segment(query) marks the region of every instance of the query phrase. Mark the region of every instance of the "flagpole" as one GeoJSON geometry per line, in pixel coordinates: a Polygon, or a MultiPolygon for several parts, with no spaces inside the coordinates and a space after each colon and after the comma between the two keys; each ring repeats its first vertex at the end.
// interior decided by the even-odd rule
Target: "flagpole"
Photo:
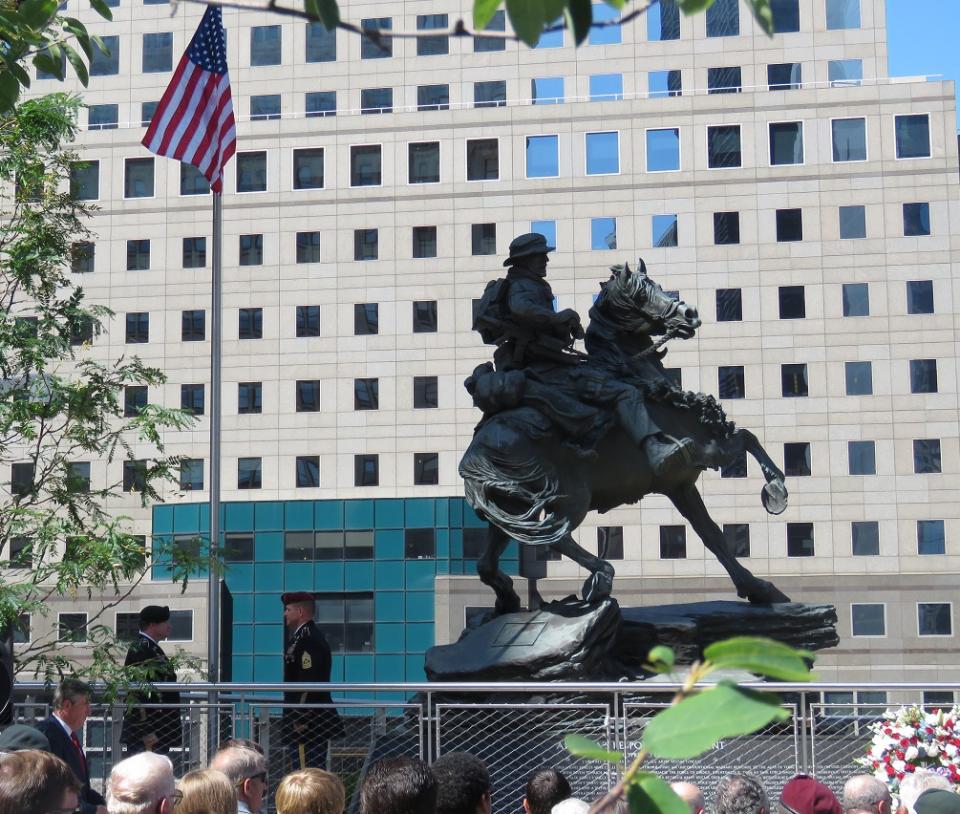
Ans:
{"type": "Polygon", "coordinates": [[[220,602],[218,553],[220,546],[221,407],[221,351],[222,281],[221,277],[222,255],[222,194],[213,191],[212,259],[211,290],[211,382],[210,405],[210,529],[208,575],[208,659],[209,681],[218,682],[220,678],[220,602]]]}

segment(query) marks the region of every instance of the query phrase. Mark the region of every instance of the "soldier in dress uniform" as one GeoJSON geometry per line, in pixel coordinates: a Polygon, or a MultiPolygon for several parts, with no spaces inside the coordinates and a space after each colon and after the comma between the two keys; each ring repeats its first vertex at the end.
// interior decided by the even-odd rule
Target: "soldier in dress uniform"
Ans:
{"type": "MultiPolygon", "coordinates": [[[[283,730],[285,743],[291,752],[294,765],[299,769],[310,767],[325,768],[327,759],[327,747],[329,739],[343,736],[344,729],[329,692],[286,691],[284,696],[283,730]],[[313,704],[330,704],[321,708],[306,706],[313,704]],[[296,705],[305,705],[299,710],[296,705]]],[[[307,591],[282,594],[284,623],[290,635],[284,654],[284,682],[330,682],[332,661],[330,648],[324,636],[314,623],[315,607],[315,596],[307,591]]]]}
{"type": "MultiPolygon", "coordinates": [[[[165,754],[181,745],[180,693],[173,691],[157,692],[151,688],[145,691],[139,690],[130,693],[129,704],[123,720],[121,740],[127,747],[128,754],[149,751],[165,754]],[[162,709],[145,707],[150,704],[169,704],[178,706],[162,709]]],[[[139,614],[139,634],[128,650],[124,666],[139,666],[143,671],[143,679],[149,682],[175,682],[177,678],[175,669],[158,643],[171,635],[170,607],[151,605],[143,608],[139,614]]]]}

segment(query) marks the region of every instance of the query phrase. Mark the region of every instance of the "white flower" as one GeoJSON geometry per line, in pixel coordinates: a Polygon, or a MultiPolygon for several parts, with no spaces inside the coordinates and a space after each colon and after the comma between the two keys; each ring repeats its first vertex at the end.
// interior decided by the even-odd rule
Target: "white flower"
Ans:
{"type": "Polygon", "coordinates": [[[945,745],[943,750],[948,758],[953,759],[957,757],[958,753],[958,747],[951,743],[946,745],[945,745]]]}
{"type": "Polygon", "coordinates": [[[913,762],[917,758],[919,754],[919,750],[916,746],[910,745],[905,752],[905,760],[908,762],[913,762]]]}
{"type": "Polygon", "coordinates": [[[891,764],[895,772],[903,772],[905,767],[905,762],[901,760],[895,760],[891,764]]]}
{"type": "Polygon", "coordinates": [[[938,756],[939,752],[939,746],[937,742],[933,742],[926,746],[926,753],[928,757],[934,758],[938,756]]]}

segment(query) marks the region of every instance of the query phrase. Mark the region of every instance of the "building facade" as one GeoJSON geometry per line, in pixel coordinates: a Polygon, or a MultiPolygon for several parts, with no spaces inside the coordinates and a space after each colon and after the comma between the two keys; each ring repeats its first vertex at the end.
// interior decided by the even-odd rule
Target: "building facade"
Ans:
{"type": "MultiPolygon", "coordinates": [[[[670,342],[666,362],[686,388],[718,394],[731,418],[754,431],[787,473],[792,502],[784,515],[769,517],[760,505],[761,474],[752,462],[704,474],[699,484],[712,515],[750,568],[798,600],[836,604],[842,645],[821,657],[822,678],[866,680],[943,680],[960,665],[955,600],[960,558],[957,292],[960,246],[955,88],[948,82],[888,77],[883,0],[772,0],[777,33],[767,38],[740,0],[717,0],[707,13],[686,18],[665,0],[628,24],[597,27],[578,49],[567,31],[548,32],[534,50],[512,40],[437,35],[471,14],[469,1],[340,2],[342,17],[365,27],[423,36],[374,40],[267,13],[224,10],[230,71],[238,123],[238,154],[226,169],[224,198],[223,485],[234,680],[277,680],[283,642],[279,593],[289,589],[317,591],[324,624],[339,647],[335,679],[396,681],[421,679],[424,648],[457,637],[469,610],[492,602],[471,572],[483,531],[463,498],[456,465],[479,416],[461,382],[491,352],[471,329],[472,307],[518,233],[539,230],[557,247],[548,270],[558,307],[586,313],[609,265],[642,257],[655,280],[699,308],[705,323],[694,340],[670,342]]],[[[104,334],[82,351],[104,359],[135,353],[170,377],[146,398],[199,412],[194,429],[168,436],[169,451],[194,459],[163,505],[142,511],[133,494],[116,504],[148,538],[202,535],[207,518],[211,197],[194,171],[148,153],[139,141],[203,8],[117,0],[109,24],[80,8],[112,51],[94,60],[74,188],[97,205],[94,240],[74,269],[89,298],[116,311],[104,334]]],[[[588,520],[576,533],[579,543],[610,558],[618,570],[615,593],[623,604],[734,597],[731,584],[666,499],[654,497],[588,520]]],[[[205,654],[205,588],[197,582],[175,597],[160,565],[138,596],[170,596],[182,616],[184,647],[205,654]]],[[[570,562],[548,561],[539,590],[550,598],[575,591],[585,576],[570,562]]],[[[513,550],[509,568],[538,554],[513,550]]],[[[616,23],[610,8],[600,4],[594,17],[616,23]]],[[[54,79],[40,79],[36,93],[61,87],[54,79]]],[[[92,476],[106,478],[106,463],[93,461],[92,476]]],[[[510,31],[500,13],[488,31],[510,31]]]]}

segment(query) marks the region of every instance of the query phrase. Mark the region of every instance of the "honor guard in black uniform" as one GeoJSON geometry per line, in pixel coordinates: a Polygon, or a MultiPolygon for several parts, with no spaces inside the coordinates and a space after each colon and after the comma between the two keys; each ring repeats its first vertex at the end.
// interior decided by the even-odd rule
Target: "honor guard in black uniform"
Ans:
{"type": "MultiPolygon", "coordinates": [[[[149,751],[165,754],[181,745],[180,693],[173,691],[159,692],[150,688],[146,690],[137,690],[130,693],[128,707],[123,720],[121,740],[126,746],[128,754],[149,751]],[[169,704],[177,707],[160,709],[147,706],[154,704],[169,704]]],[[[170,607],[150,605],[143,608],[139,615],[139,634],[128,650],[124,666],[141,666],[144,680],[150,682],[175,682],[178,676],[159,643],[171,634],[170,607]]]]}
{"type": "MultiPolygon", "coordinates": [[[[291,752],[294,765],[298,768],[316,767],[321,769],[326,767],[328,741],[343,735],[344,729],[329,692],[286,691],[284,695],[283,730],[285,743],[291,752]],[[309,707],[314,704],[326,704],[331,706],[309,707]]],[[[330,682],[332,661],[330,648],[324,636],[314,623],[315,601],[314,595],[305,591],[282,594],[284,622],[290,635],[284,654],[284,682],[330,682]]]]}

